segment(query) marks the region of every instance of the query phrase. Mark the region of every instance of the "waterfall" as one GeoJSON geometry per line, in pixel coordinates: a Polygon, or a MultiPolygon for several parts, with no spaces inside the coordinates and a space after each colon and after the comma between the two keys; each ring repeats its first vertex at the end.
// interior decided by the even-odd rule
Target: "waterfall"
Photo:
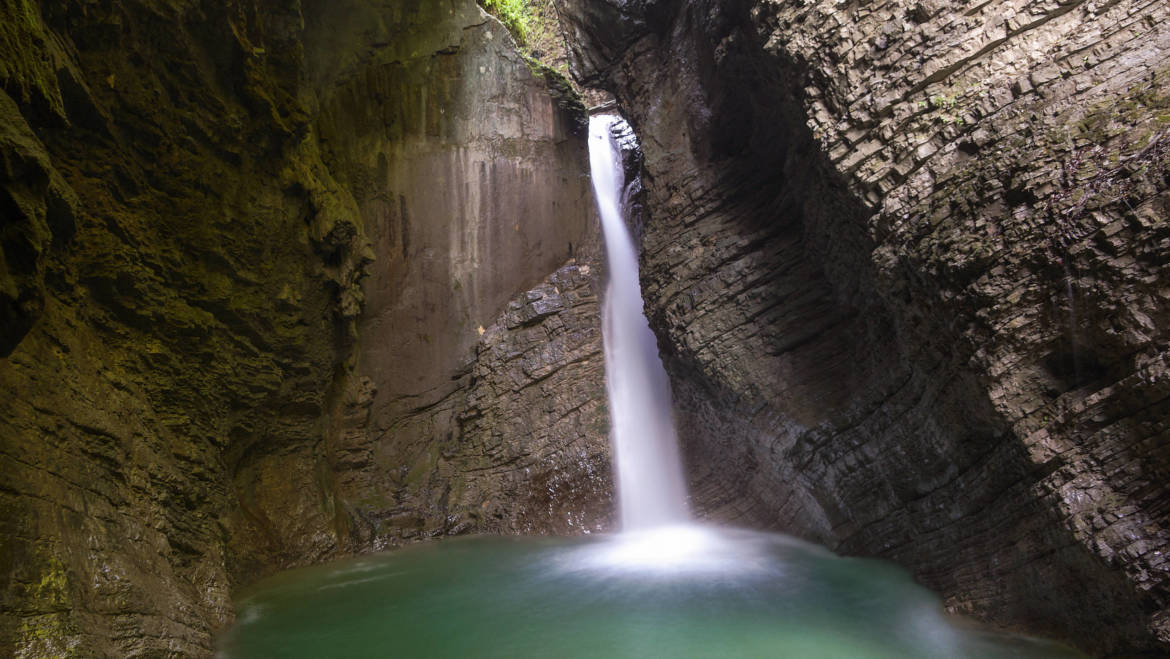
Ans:
{"type": "Polygon", "coordinates": [[[610,130],[618,118],[610,115],[591,116],[589,146],[592,181],[602,225],[608,261],[609,277],[602,314],[606,374],[622,530],[631,531],[688,523],[689,515],[677,439],[672,419],[669,383],[658,355],[657,344],[643,311],[636,249],[623,217],[622,199],[624,180],[621,152],[610,130]]]}

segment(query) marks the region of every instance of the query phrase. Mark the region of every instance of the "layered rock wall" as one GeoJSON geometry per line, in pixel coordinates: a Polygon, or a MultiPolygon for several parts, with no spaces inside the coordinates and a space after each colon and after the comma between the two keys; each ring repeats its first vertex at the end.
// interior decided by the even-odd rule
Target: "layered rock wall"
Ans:
{"type": "Polygon", "coordinates": [[[648,1],[587,3],[560,1],[581,78],[612,89],[643,141],[649,214],[642,245],[647,305],[671,371],[698,504],[714,516],[789,530],[850,553],[894,558],[944,595],[950,608],[1010,627],[1066,638],[1096,653],[1164,652],[1167,636],[1167,400],[1168,254],[1167,7],[1163,2],[906,3],[648,1]]]}
{"type": "Polygon", "coordinates": [[[572,258],[591,240],[583,139],[574,132],[579,119],[553,76],[518,57],[504,31],[469,0],[427,3],[239,2],[14,2],[0,4],[0,474],[0,654],[19,656],[207,656],[216,630],[231,619],[231,588],[275,569],[448,532],[541,530],[595,526],[605,519],[605,416],[593,276],[572,258]]]}
{"type": "Polygon", "coordinates": [[[28,63],[4,79],[5,130],[19,126],[20,137],[5,143],[7,185],[18,208],[5,208],[5,243],[6,265],[40,300],[20,294],[22,311],[37,310],[18,337],[9,331],[0,372],[3,552],[0,651],[18,656],[128,656],[165,651],[197,655],[210,651],[212,630],[230,618],[226,515],[235,496],[226,475],[242,439],[259,436],[288,443],[318,436],[327,392],[341,348],[338,329],[351,322],[364,253],[359,227],[333,199],[342,198],[311,140],[307,116],[294,100],[299,49],[284,22],[300,20],[295,10],[257,16],[245,2],[185,9],[177,3],[109,3],[102,5],[21,2],[4,6],[4,61],[28,63]],[[42,227],[39,250],[12,249],[12,225],[42,227]],[[329,237],[324,226],[349,228],[329,237]]]}
{"type": "MultiPolygon", "coordinates": [[[[470,531],[536,532],[602,524],[606,518],[607,446],[597,303],[588,276],[559,275],[542,313],[519,324],[507,319],[512,299],[567,263],[592,261],[598,237],[587,176],[583,109],[556,75],[518,53],[507,31],[469,2],[423,3],[390,11],[363,2],[317,3],[306,8],[306,76],[314,82],[315,125],[325,160],[353,201],[375,257],[363,286],[364,313],[356,329],[351,367],[339,375],[325,443],[288,450],[261,447],[236,474],[257,504],[242,509],[241,521],[266,539],[257,561],[287,565],[340,550],[393,546],[403,541],[470,531]],[[552,491],[544,484],[571,480],[581,488],[552,491]],[[489,375],[498,372],[511,378],[507,388],[489,375]],[[500,416],[493,426],[473,419],[500,416]]],[[[514,302],[529,306],[542,289],[534,288],[514,302]]]]}

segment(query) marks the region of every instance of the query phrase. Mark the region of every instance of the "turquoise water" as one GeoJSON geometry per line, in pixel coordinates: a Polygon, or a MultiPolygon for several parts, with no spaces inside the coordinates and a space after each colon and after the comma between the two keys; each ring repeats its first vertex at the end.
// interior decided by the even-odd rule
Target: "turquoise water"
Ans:
{"type": "Polygon", "coordinates": [[[786,657],[806,659],[1070,658],[1083,656],[1042,641],[998,636],[957,628],[942,615],[938,600],[899,569],[878,561],[838,558],[819,548],[778,535],[688,527],[654,534],[566,539],[538,538],[480,538],[458,539],[279,574],[242,594],[238,601],[238,623],[222,639],[220,656],[233,659],[389,657],[656,657],[687,658],[786,657]]]}

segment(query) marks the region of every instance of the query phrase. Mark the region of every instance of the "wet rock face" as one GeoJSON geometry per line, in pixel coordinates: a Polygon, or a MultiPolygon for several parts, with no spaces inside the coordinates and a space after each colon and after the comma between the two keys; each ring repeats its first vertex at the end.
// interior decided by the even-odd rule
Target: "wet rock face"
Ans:
{"type": "Polygon", "coordinates": [[[334,338],[348,322],[341,301],[353,292],[363,261],[359,231],[334,241],[330,263],[313,224],[358,225],[323,201],[337,190],[306,133],[308,124],[285,70],[299,57],[276,28],[298,13],[287,9],[249,18],[244,3],[217,3],[195,20],[176,3],[114,3],[25,3],[0,11],[4,31],[1,158],[3,162],[5,282],[3,313],[4,359],[0,361],[0,459],[4,476],[0,496],[0,654],[19,656],[132,656],[170,652],[197,656],[210,652],[213,630],[231,617],[225,547],[234,495],[228,478],[235,456],[254,440],[293,442],[315,434],[340,348],[334,338]]]}
{"type": "Polygon", "coordinates": [[[645,153],[648,216],[641,245],[646,303],[671,370],[697,501],[710,515],[779,528],[817,539],[843,552],[888,557],[909,567],[953,608],[999,624],[1068,639],[1096,653],[1165,652],[1167,645],[1167,431],[1170,211],[1165,50],[1170,43],[1165,3],[994,3],[973,9],[954,3],[709,2],[698,0],[625,7],[619,27],[601,23],[595,3],[558,2],[575,38],[577,73],[609,86],[636,128],[645,153]]]}
{"type": "Polygon", "coordinates": [[[215,630],[231,620],[231,589],[278,568],[447,533],[594,529],[608,518],[607,440],[596,299],[588,266],[590,203],[579,110],[550,96],[548,74],[519,60],[501,29],[468,0],[420,3],[114,1],[23,3],[0,9],[0,458],[0,654],[20,656],[210,655],[215,630]]]}
{"type": "Polygon", "coordinates": [[[236,478],[258,501],[239,521],[265,540],[253,556],[247,543],[234,553],[265,564],[293,565],[313,557],[456,533],[500,531],[548,532],[577,526],[594,527],[606,520],[603,465],[607,446],[601,362],[581,365],[582,355],[600,350],[596,332],[581,335],[589,324],[598,325],[595,297],[534,313],[539,335],[565,352],[545,356],[544,370],[567,369],[553,381],[575,384],[563,395],[544,383],[486,391],[484,369],[516,370],[539,337],[528,330],[511,332],[501,315],[512,299],[596,244],[583,126],[583,107],[550,94],[548,72],[520,58],[507,32],[470,2],[422,3],[389,11],[366,2],[317,3],[306,6],[306,75],[318,85],[316,126],[330,171],[351,195],[374,258],[361,290],[365,310],[355,329],[352,369],[338,375],[324,442],[289,449],[271,445],[246,457],[236,478]],[[508,360],[484,353],[489,328],[504,322],[508,360]],[[472,418],[499,416],[490,428],[472,418]],[[550,483],[570,481],[583,488],[555,487],[550,483]]]}
{"type": "Polygon", "coordinates": [[[508,303],[503,314],[483,330],[473,352],[453,377],[451,389],[439,399],[379,420],[373,398],[337,442],[336,455],[346,468],[337,472],[337,487],[351,502],[354,533],[360,543],[382,547],[422,538],[465,533],[571,534],[609,528],[613,508],[602,348],[596,278],[589,266],[571,263],[508,303]]]}
{"type": "Polygon", "coordinates": [[[0,149],[5,156],[0,177],[4,185],[0,197],[5,222],[0,232],[0,326],[0,355],[7,356],[34,325],[44,308],[44,256],[51,246],[69,242],[75,230],[76,196],[52,165],[44,146],[21,115],[19,109],[10,97],[0,94],[0,117],[4,118],[0,130],[0,149]]]}

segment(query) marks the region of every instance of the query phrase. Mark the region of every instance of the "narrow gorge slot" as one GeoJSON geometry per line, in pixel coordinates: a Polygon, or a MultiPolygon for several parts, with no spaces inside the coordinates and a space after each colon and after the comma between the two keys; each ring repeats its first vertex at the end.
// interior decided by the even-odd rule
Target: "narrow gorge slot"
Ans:
{"type": "Polygon", "coordinates": [[[881,659],[1118,659],[1170,656],[1170,60],[1170,2],[643,0],[11,0],[0,3],[0,658],[619,657],[881,659]]]}
{"type": "Polygon", "coordinates": [[[220,646],[224,659],[395,656],[463,657],[490,656],[589,658],[598,657],[800,657],[804,659],[1079,659],[1082,655],[1054,643],[964,628],[946,616],[937,598],[893,566],[877,561],[839,558],[821,547],[784,535],[696,523],[690,516],[672,413],[669,383],[643,310],[636,249],[623,216],[623,155],[613,136],[618,117],[599,115],[590,119],[589,156],[595,197],[605,236],[608,276],[602,320],[621,526],[617,534],[570,538],[462,539],[286,573],[257,585],[239,600],[240,621],[220,646]]]}

